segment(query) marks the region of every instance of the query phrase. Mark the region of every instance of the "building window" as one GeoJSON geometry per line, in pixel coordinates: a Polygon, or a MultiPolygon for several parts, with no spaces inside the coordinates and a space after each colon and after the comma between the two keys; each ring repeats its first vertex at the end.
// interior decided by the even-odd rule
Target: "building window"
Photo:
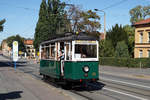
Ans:
{"type": "Polygon", "coordinates": [[[150,43],[150,32],[148,32],[148,43],[150,43]]]}
{"type": "Polygon", "coordinates": [[[148,50],[148,56],[150,59],[150,50],[148,50]]]}
{"type": "Polygon", "coordinates": [[[140,33],[140,43],[143,43],[143,33],[140,33]]]}
{"type": "Polygon", "coordinates": [[[143,50],[140,50],[139,53],[139,57],[142,58],[143,56],[143,50]]]}

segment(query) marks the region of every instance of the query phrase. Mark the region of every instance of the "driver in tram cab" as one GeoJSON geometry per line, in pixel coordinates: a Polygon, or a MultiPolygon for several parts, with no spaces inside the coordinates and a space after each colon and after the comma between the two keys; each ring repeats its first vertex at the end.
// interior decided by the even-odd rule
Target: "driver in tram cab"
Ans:
{"type": "Polygon", "coordinates": [[[86,56],[83,52],[83,47],[81,46],[80,45],[79,50],[80,48],[81,58],[86,58],[86,56]]]}
{"type": "Polygon", "coordinates": [[[61,74],[63,77],[64,73],[64,59],[65,55],[64,54],[64,50],[60,50],[60,56],[59,56],[61,64],[61,74]]]}

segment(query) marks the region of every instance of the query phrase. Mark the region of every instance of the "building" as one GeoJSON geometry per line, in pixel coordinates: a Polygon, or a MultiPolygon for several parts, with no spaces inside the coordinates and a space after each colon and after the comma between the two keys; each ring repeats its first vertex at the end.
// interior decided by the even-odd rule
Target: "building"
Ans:
{"type": "Polygon", "coordinates": [[[7,56],[10,56],[11,54],[11,49],[8,45],[6,40],[3,40],[1,44],[3,54],[7,56]]]}
{"type": "Polygon", "coordinates": [[[30,58],[35,58],[35,50],[33,44],[33,40],[24,40],[24,43],[26,48],[27,56],[30,58]]]}
{"type": "Polygon", "coordinates": [[[106,37],[104,33],[100,33],[100,40],[105,40],[105,36],[106,37]]]}
{"type": "Polygon", "coordinates": [[[135,45],[134,54],[134,58],[146,58],[150,57],[150,18],[148,18],[148,19],[137,22],[133,25],[135,28],[135,45]]]}

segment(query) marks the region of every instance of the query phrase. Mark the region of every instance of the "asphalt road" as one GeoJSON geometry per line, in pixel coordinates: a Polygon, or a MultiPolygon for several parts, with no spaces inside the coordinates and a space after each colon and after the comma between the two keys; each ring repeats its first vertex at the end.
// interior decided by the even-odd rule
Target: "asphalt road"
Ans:
{"type": "MultiPolygon", "coordinates": [[[[47,84],[43,82],[32,77],[32,75],[28,74],[25,73],[17,69],[18,70],[15,70],[7,64],[11,64],[11,62],[7,59],[3,58],[5,57],[0,56],[0,100],[72,100],[72,98],[64,94],[47,84]]],[[[21,63],[23,68],[23,65],[25,69],[25,66],[22,64],[27,64],[28,63],[24,63],[20,62],[20,65],[21,63]]],[[[21,65],[19,66],[21,67],[21,65]]]]}
{"type": "MultiPolygon", "coordinates": [[[[60,86],[59,86],[52,84],[48,84],[58,89],[64,92],[71,96],[75,99],[80,100],[78,99],[87,100],[150,100],[150,81],[146,79],[141,79],[134,77],[123,76],[114,74],[100,73],[100,80],[96,83],[88,83],[86,88],[84,87],[74,87],[73,89],[69,90],[65,90],[60,86]]],[[[42,80],[42,76],[39,75],[39,64],[37,64],[33,61],[28,61],[25,63],[21,63],[21,62],[17,64],[17,69],[32,76],[34,78],[38,80],[42,80]]]]}

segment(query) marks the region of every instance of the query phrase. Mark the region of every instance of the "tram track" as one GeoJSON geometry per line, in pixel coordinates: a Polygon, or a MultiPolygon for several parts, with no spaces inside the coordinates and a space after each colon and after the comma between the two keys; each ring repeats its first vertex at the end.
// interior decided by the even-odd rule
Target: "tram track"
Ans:
{"type": "MultiPolygon", "coordinates": [[[[23,68],[19,68],[17,69],[27,74],[31,75],[35,78],[41,81],[42,79],[43,81],[42,77],[41,77],[38,75],[34,73],[32,72],[34,72],[32,68],[27,68],[27,67],[25,68],[29,70],[21,69],[23,68]],[[31,70],[33,71],[28,71],[31,70]]],[[[95,100],[90,97],[78,92],[74,90],[69,90],[69,92],[73,93],[84,98],[86,99],[84,100],[95,100]]],[[[55,84],[50,80],[44,80],[45,83],[46,81],[46,83],[51,85],[57,88],[61,87],[59,86],[56,84],[55,84]]]]}
{"type": "Polygon", "coordinates": [[[69,90],[69,91],[78,95],[85,98],[85,99],[90,100],[94,100],[94,99],[85,95],[74,90],[69,90]]]}
{"type": "Polygon", "coordinates": [[[104,81],[100,81],[102,82],[108,85],[106,86],[112,88],[113,88],[124,91],[129,92],[130,92],[141,95],[145,96],[150,97],[150,91],[142,88],[134,87],[130,85],[121,84],[112,82],[108,81],[110,82],[104,81]],[[121,88],[119,88],[120,85],[121,88]],[[140,91],[139,92],[139,90],[140,90],[140,91]]]}
{"type": "MultiPolygon", "coordinates": [[[[132,87],[121,85],[120,83],[119,85],[117,84],[114,85],[114,83],[110,83],[102,82],[106,84],[107,84],[102,90],[110,91],[116,93],[114,92],[124,95],[134,98],[135,98],[139,100],[149,100],[150,98],[150,92],[146,90],[140,91],[142,90],[139,90],[134,87],[130,88],[132,87]]],[[[109,96],[117,100],[118,99],[114,96],[112,96],[108,94],[106,94],[101,91],[96,91],[95,93],[104,95],[109,96]]],[[[88,85],[93,87],[97,87],[97,85],[92,84],[88,84],[88,85]]],[[[118,100],[120,100],[119,98],[118,100]]]]}

